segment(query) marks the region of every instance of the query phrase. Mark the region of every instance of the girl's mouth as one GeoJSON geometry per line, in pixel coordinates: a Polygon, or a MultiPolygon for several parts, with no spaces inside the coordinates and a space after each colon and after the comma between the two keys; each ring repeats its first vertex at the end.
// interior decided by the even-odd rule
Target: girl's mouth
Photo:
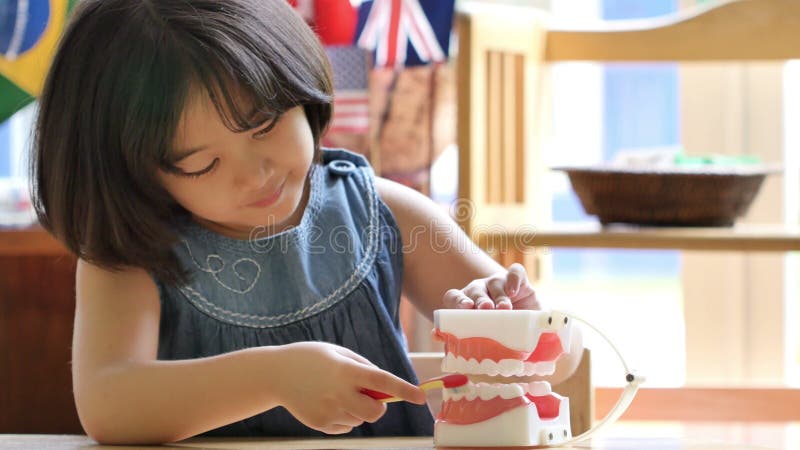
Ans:
{"type": "Polygon", "coordinates": [[[247,205],[248,207],[261,208],[267,207],[272,205],[277,202],[281,195],[282,195],[285,184],[285,180],[275,192],[264,198],[255,202],[251,203],[247,205]]]}

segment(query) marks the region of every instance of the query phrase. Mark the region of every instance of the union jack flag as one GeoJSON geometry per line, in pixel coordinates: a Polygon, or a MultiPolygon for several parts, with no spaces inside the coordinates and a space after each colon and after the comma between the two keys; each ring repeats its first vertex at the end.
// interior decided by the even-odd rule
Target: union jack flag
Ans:
{"type": "Polygon", "coordinates": [[[356,46],[328,46],[326,51],[331,64],[334,84],[334,96],[333,115],[329,130],[332,133],[366,134],[369,126],[369,108],[367,64],[367,58],[366,51],[356,46]]]}
{"type": "Polygon", "coordinates": [[[454,9],[454,0],[368,0],[360,5],[356,33],[358,46],[374,52],[374,66],[381,67],[411,66],[446,60],[448,53],[449,41],[454,9]]]}

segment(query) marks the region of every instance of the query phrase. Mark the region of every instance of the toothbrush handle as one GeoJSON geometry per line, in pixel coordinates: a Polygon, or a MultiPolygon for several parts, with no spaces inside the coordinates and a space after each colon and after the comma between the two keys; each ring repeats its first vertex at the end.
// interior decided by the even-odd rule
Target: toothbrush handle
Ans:
{"type": "MultiPolygon", "coordinates": [[[[431,379],[420,384],[419,387],[425,391],[436,388],[456,388],[466,384],[470,381],[467,376],[462,374],[451,374],[442,377],[431,379]]],[[[385,393],[365,388],[361,388],[360,392],[384,403],[403,401],[403,399],[397,397],[393,397],[385,393]]]]}
{"type": "Polygon", "coordinates": [[[369,396],[374,399],[379,400],[385,403],[387,403],[400,401],[403,400],[397,397],[393,397],[388,394],[381,392],[365,388],[362,388],[360,392],[369,396]]]}

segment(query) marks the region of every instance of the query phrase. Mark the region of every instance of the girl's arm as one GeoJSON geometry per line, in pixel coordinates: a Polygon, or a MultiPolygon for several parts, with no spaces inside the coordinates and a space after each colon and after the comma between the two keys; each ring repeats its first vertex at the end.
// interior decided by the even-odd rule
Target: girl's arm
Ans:
{"type": "Polygon", "coordinates": [[[365,421],[374,422],[387,410],[383,404],[360,393],[360,388],[368,388],[422,404],[426,398],[419,388],[375,367],[363,358],[344,348],[320,342],[309,342],[270,347],[257,347],[206,358],[170,361],[157,361],[160,314],[160,303],[157,287],[147,273],[138,269],[111,272],[79,260],[76,278],[77,295],[72,354],[72,369],[74,396],[81,423],[89,436],[101,443],[161,443],[179,440],[249,417],[280,405],[309,427],[328,433],[346,432],[365,421]]]}
{"type": "MultiPolygon", "coordinates": [[[[403,292],[408,298],[429,320],[433,320],[433,310],[441,308],[463,308],[482,307],[487,294],[494,293],[491,304],[504,296],[508,302],[513,301],[514,308],[539,309],[539,303],[521,265],[515,263],[507,270],[480,249],[443,209],[426,196],[414,190],[392,181],[376,177],[376,190],[397,219],[404,245],[403,251],[404,265],[403,292]],[[508,289],[511,284],[519,289],[513,296],[508,294],[508,289]],[[467,303],[459,305],[460,299],[467,303]]],[[[559,359],[555,373],[547,378],[556,385],[570,376],[578,366],[583,353],[582,337],[579,328],[573,328],[571,347],[573,351],[559,359]]]]}
{"type": "Polygon", "coordinates": [[[428,319],[433,320],[433,311],[445,306],[442,301],[444,294],[451,289],[462,289],[474,280],[488,277],[506,271],[503,267],[489,256],[472,241],[454,220],[428,197],[412,189],[386,179],[376,177],[376,188],[380,196],[393,213],[398,223],[403,240],[404,275],[403,280],[403,293],[428,319]]]}

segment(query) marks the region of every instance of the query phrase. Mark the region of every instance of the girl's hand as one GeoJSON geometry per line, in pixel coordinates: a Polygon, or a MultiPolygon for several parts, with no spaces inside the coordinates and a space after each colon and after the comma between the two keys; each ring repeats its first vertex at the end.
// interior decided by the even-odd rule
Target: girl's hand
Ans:
{"type": "Polygon", "coordinates": [[[360,392],[363,388],[375,390],[419,404],[425,404],[426,398],[423,390],[376,366],[361,356],[346,348],[323,342],[300,342],[280,347],[284,357],[277,358],[282,365],[273,369],[282,371],[278,378],[280,403],[296,418],[308,427],[329,434],[346,433],[365,422],[375,422],[385,413],[387,405],[360,392]]]}
{"type": "Polygon", "coordinates": [[[500,272],[486,278],[477,279],[471,282],[463,289],[450,289],[443,295],[443,302],[445,308],[462,309],[527,309],[539,310],[540,306],[535,293],[528,279],[525,268],[520,264],[514,263],[506,271],[500,272]]]}

